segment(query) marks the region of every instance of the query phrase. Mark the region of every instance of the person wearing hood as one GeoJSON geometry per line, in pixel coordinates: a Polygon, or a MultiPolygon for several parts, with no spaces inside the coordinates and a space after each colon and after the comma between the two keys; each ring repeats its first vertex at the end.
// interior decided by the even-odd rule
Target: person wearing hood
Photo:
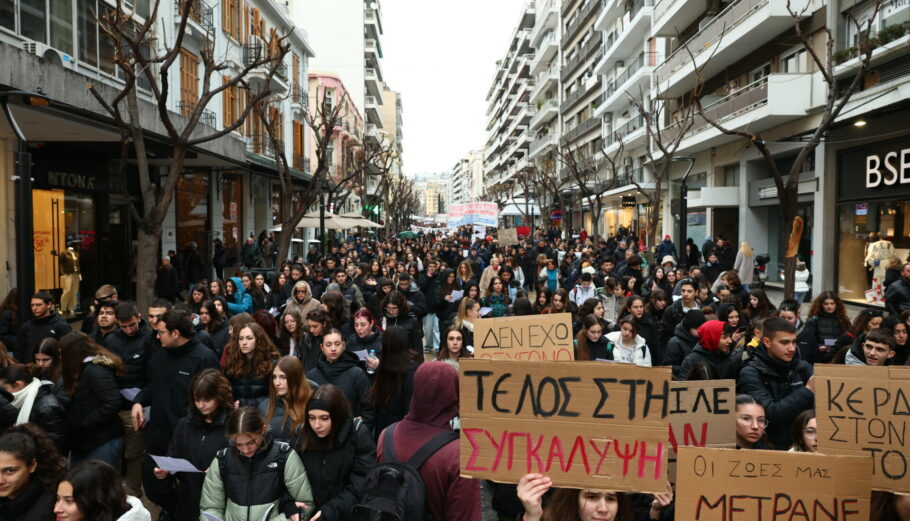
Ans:
{"type": "Polygon", "coordinates": [[[686,374],[681,374],[680,367],[685,359],[692,351],[698,343],[698,328],[707,321],[704,314],[701,310],[689,310],[681,322],[677,324],[674,330],[674,335],[668,342],[664,352],[663,365],[667,365],[671,366],[674,379],[680,380],[685,378],[686,374]]]}
{"type": "Polygon", "coordinates": [[[740,371],[739,385],[740,391],[754,397],[764,408],[769,422],[768,432],[771,442],[775,447],[786,448],[790,444],[789,426],[802,411],[813,408],[815,399],[815,379],[811,365],[797,356],[796,329],[791,323],[776,316],[763,322],[762,343],[755,352],[755,358],[740,371]]]}
{"type": "Polygon", "coordinates": [[[666,261],[665,257],[670,256],[674,261],[674,265],[677,254],[676,248],[669,235],[665,235],[663,240],[657,247],[655,258],[662,259],[662,264],[666,261]]]}
{"type": "Polygon", "coordinates": [[[36,377],[37,367],[33,365],[14,364],[0,370],[0,386],[13,395],[12,405],[16,407],[19,412],[15,424],[32,423],[42,428],[57,447],[60,452],[67,452],[68,448],[67,441],[69,429],[66,416],[66,409],[64,405],[54,392],[54,383],[40,380],[36,377]]]}
{"type": "Polygon", "coordinates": [[[253,299],[245,290],[240,277],[230,277],[225,283],[225,289],[229,313],[233,315],[241,313],[253,313],[253,299]]]}
{"type": "Polygon", "coordinates": [[[697,328],[698,338],[698,343],[693,350],[683,361],[678,372],[680,380],[686,380],[693,367],[700,362],[711,365],[716,371],[719,379],[735,379],[738,368],[737,359],[741,360],[741,350],[730,351],[733,344],[732,335],[736,328],[720,320],[709,320],[697,328]]]}
{"type": "Polygon", "coordinates": [[[15,349],[13,354],[18,361],[29,364],[33,359],[35,347],[44,339],[51,337],[59,340],[66,334],[72,331],[70,325],[66,322],[52,309],[53,303],[53,298],[48,292],[38,292],[31,297],[30,305],[33,318],[22,324],[18,333],[15,349]]]}
{"type": "Polygon", "coordinates": [[[120,478],[119,472],[109,464],[98,460],[89,460],[81,463],[70,469],[57,486],[57,496],[53,511],[57,521],[86,521],[100,519],[114,519],[118,521],[151,521],[151,516],[138,498],[128,495],[120,478]],[[106,515],[113,517],[100,517],[106,515]]]}
{"type": "Polygon", "coordinates": [[[428,314],[428,309],[426,297],[413,280],[407,272],[399,274],[398,283],[396,290],[405,296],[411,313],[421,321],[428,314]]]}
{"type": "Polygon", "coordinates": [[[857,365],[880,366],[891,365],[892,360],[896,353],[895,348],[895,338],[885,330],[881,328],[876,328],[865,334],[862,340],[853,344],[846,353],[845,362],[846,365],[857,365]]]}
{"type": "Polygon", "coordinates": [[[650,351],[644,338],[638,334],[639,330],[638,321],[630,315],[626,315],[618,320],[617,324],[618,330],[607,334],[607,346],[602,360],[624,363],[629,363],[645,367],[652,367],[650,351]]]}
{"type": "Polygon", "coordinates": [[[344,394],[351,405],[353,417],[361,417],[368,429],[372,429],[375,417],[375,412],[369,397],[370,382],[357,356],[353,352],[345,350],[345,343],[341,332],[336,329],[328,329],[322,337],[322,353],[316,367],[310,368],[307,372],[307,378],[319,385],[330,383],[338,387],[344,394]]]}
{"type": "Polygon", "coordinates": [[[306,317],[312,310],[321,309],[321,303],[313,295],[312,289],[308,282],[301,280],[294,284],[292,290],[291,295],[284,305],[285,308],[292,303],[298,306],[299,312],[301,316],[306,317]]]}
{"type": "MultiPolygon", "coordinates": [[[[189,413],[177,423],[170,441],[166,455],[173,458],[185,459],[198,469],[206,470],[215,457],[218,451],[229,446],[225,431],[225,423],[234,403],[229,381],[219,370],[206,369],[194,376],[190,384],[190,392],[193,398],[189,413]]],[[[172,473],[156,467],[153,472],[156,478],[171,484],[176,491],[176,521],[197,521],[200,515],[199,508],[205,473],[184,472],[172,473]]]]}
{"type": "MultiPolygon", "coordinates": [[[[384,450],[387,436],[392,436],[391,444],[394,449],[396,461],[407,461],[421,447],[437,435],[451,430],[450,422],[458,413],[459,389],[458,371],[449,363],[442,361],[433,361],[422,364],[415,373],[413,386],[421,391],[413,395],[408,413],[403,420],[389,427],[381,433],[378,444],[378,462],[388,458],[384,450]]],[[[482,519],[480,481],[463,477],[460,474],[460,451],[458,442],[453,442],[437,450],[418,470],[426,486],[426,503],[433,521],[474,521],[482,519]]]]}

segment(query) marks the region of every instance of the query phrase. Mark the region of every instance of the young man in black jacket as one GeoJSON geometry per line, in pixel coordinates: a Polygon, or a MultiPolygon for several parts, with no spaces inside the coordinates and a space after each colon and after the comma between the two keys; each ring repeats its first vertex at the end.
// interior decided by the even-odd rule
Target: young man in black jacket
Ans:
{"type": "Polygon", "coordinates": [[[776,450],[787,450],[790,445],[790,432],[791,424],[800,413],[814,407],[815,393],[815,379],[812,366],[795,356],[797,350],[796,329],[791,323],[775,316],[763,322],[762,343],[756,350],[755,359],[749,362],[740,372],[739,384],[741,392],[751,395],[764,407],[766,417],[770,423],[767,432],[776,450]]]}
{"type": "Polygon", "coordinates": [[[437,352],[439,345],[439,326],[437,314],[437,307],[440,300],[441,283],[439,272],[439,261],[435,258],[428,258],[426,265],[426,269],[418,281],[418,288],[424,295],[426,303],[427,313],[423,318],[424,342],[424,353],[437,352]]]}
{"type": "MultiPolygon", "coordinates": [[[[166,455],[171,436],[177,423],[187,412],[190,381],[194,375],[207,368],[219,368],[219,363],[212,350],[198,343],[195,337],[195,330],[189,314],[178,310],[171,310],[163,314],[154,324],[156,334],[162,348],[153,351],[149,360],[146,385],[134,399],[131,412],[133,429],[137,431],[144,426],[146,453],[150,455],[166,455]],[[143,407],[150,407],[150,419],[147,423],[143,407]]],[[[143,483],[147,497],[172,516],[176,507],[176,497],[173,490],[163,489],[153,472],[155,464],[151,457],[146,457],[143,463],[143,483]]]]}
{"type": "Polygon", "coordinates": [[[16,359],[22,363],[33,363],[34,348],[44,339],[52,337],[58,340],[68,333],[72,331],[70,325],[61,318],[52,308],[53,298],[48,292],[39,292],[32,296],[30,306],[33,318],[22,325],[19,330],[14,353],[16,359]]]}

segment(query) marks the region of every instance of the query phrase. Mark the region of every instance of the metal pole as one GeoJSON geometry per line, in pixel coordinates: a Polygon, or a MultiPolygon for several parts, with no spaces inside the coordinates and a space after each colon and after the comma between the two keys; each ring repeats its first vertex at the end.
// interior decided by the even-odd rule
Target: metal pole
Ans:
{"type": "Polygon", "coordinates": [[[18,291],[19,317],[20,324],[33,317],[30,310],[31,297],[35,288],[34,266],[33,221],[31,171],[31,158],[25,137],[18,125],[11,111],[6,98],[0,98],[4,114],[18,140],[17,151],[15,155],[16,165],[16,175],[12,178],[16,183],[16,189],[15,193],[17,218],[15,227],[16,233],[16,282],[18,291]]]}
{"type": "Polygon", "coordinates": [[[688,169],[682,179],[679,199],[680,217],[679,230],[678,247],[679,263],[681,267],[687,267],[687,255],[685,255],[685,246],[687,238],[687,179],[693,169],[695,158],[687,156],[680,156],[672,158],[675,161],[689,161],[688,169]]]}

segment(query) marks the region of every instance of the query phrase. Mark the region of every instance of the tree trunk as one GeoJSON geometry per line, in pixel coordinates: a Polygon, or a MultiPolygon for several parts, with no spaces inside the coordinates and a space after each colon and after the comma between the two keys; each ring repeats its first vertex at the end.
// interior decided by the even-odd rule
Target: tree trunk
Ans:
{"type": "Polygon", "coordinates": [[[144,223],[139,226],[136,253],[136,304],[141,313],[147,310],[155,296],[155,287],[157,272],[157,263],[160,256],[160,244],[161,226],[153,224],[148,226],[144,223]]]}
{"type": "Polygon", "coordinates": [[[290,225],[290,227],[285,224],[279,233],[276,268],[280,267],[281,263],[290,257],[290,250],[291,241],[295,227],[290,225]]]}
{"type": "Polygon", "coordinates": [[[784,299],[793,299],[795,294],[795,272],[799,245],[802,235],[804,223],[801,217],[797,216],[789,223],[791,231],[788,242],[784,260],[784,277],[785,281],[784,290],[784,299]]]}

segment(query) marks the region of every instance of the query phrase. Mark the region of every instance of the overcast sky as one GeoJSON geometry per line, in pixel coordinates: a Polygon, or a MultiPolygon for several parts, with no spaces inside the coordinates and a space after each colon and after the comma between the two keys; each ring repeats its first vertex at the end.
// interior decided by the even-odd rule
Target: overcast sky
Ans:
{"type": "Polygon", "coordinates": [[[402,93],[405,172],[410,175],[450,171],[453,165],[470,150],[482,147],[486,138],[486,96],[495,71],[495,62],[504,55],[527,0],[460,0],[456,2],[445,2],[438,0],[386,0],[382,2],[383,30],[383,75],[390,88],[402,93]]]}

